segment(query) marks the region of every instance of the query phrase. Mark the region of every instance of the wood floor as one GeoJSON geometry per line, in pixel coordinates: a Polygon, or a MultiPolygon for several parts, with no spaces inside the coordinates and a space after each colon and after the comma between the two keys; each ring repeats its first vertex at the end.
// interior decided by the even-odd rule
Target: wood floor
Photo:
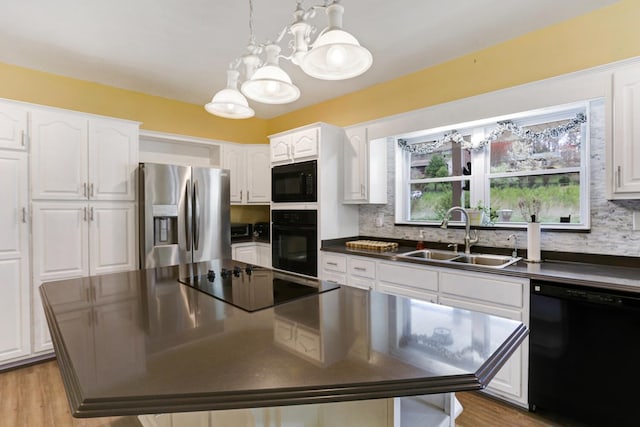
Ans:
{"type": "MultiPolygon", "coordinates": [[[[0,373],[0,426],[7,427],[140,427],[141,425],[135,417],[119,417],[84,419],[76,419],[71,416],[56,361],[49,361],[27,367],[0,373]]],[[[515,427],[558,426],[526,411],[504,404],[475,392],[456,393],[464,408],[456,423],[460,427],[515,427]]]]}

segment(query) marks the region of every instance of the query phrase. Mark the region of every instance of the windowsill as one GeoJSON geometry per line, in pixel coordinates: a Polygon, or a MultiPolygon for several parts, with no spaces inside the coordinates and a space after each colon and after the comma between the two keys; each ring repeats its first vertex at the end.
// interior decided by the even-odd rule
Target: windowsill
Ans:
{"type": "MultiPolygon", "coordinates": [[[[541,231],[546,232],[557,232],[580,233],[589,233],[591,232],[590,228],[582,225],[568,226],[562,226],[558,224],[543,224],[541,227],[541,231]]],[[[477,225],[471,225],[471,229],[480,230],[490,230],[494,231],[498,230],[511,231],[526,231],[527,228],[525,223],[515,223],[511,225],[504,225],[502,224],[493,226],[477,225]]],[[[441,228],[439,223],[394,222],[394,226],[406,226],[420,228],[441,228]]],[[[465,227],[463,223],[454,223],[450,221],[447,228],[459,229],[465,227]]]]}

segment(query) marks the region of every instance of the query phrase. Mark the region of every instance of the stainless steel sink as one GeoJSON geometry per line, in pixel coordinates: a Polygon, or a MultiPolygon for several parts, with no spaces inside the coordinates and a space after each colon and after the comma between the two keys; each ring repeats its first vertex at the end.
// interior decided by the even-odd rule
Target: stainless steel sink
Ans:
{"type": "Polygon", "coordinates": [[[456,258],[449,260],[452,262],[469,264],[485,266],[495,268],[502,268],[512,264],[520,260],[522,258],[515,258],[508,256],[495,255],[485,254],[464,254],[456,258]]]}
{"type": "Polygon", "coordinates": [[[442,250],[423,249],[408,252],[398,255],[398,258],[407,258],[416,260],[435,261],[441,262],[445,264],[454,262],[457,263],[474,265],[497,269],[503,268],[509,265],[514,264],[523,258],[513,258],[509,256],[486,254],[465,254],[457,252],[442,250]]]}
{"type": "Polygon", "coordinates": [[[451,260],[455,258],[460,256],[460,253],[451,251],[432,250],[428,249],[423,249],[409,252],[399,255],[400,257],[404,257],[421,259],[425,259],[443,261],[451,260]]]}

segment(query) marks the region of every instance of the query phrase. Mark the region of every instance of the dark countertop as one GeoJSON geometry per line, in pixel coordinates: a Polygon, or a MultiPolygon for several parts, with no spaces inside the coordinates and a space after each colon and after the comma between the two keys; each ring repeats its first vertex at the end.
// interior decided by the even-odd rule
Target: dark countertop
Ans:
{"type": "MultiPolygon", "coordinates": [[[[457,263],[446,263],[441,261],[403,258],[397,258],[399,254],[415,250],[415,246],[401,244],[395,251],[381,251],[347,248],[344,243],[347,240],[355,240],[359,238],[353,238],[326,242],[322,246],[323,251],[339,253],[427,265],[434,267],[442,267],[470,271],[474,271],[520,277],[524,277],[534,280],[540,280],[558,283],[585,286],[591,286],[604,289],[632,292],[640,292],[640,258],[636,267],[623,266],[548,259],[540,263],[529,263],[524,260],[500,269],[457,263]]],[[[433,249],[442,249],[444,248],[434,245],[433,249]]],[[[576,259],[581,258],[578,253],[576,259]]],[[[431,247],[427,243],[427,248],[431,247]]]]}
{"type": "Polygon", "coordinates": [[[73,416],[90,417],[260,407],[394,397],[479,389],[484,387],[528,334],[526,326],[517,321],[344,286],[250,314],[176,281],[190,268],[203,269],[197,265],[153,269],[44,283],[39,289],[73,416]]]}

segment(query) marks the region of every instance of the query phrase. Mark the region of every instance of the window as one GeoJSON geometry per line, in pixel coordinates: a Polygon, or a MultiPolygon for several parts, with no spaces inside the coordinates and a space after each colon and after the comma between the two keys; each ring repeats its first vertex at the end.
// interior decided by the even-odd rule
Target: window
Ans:
{"type": "Polygon", "coordinates": [[[396,222],[410,224],[440,223],[448,209],[454,206],[481,208],[484,212],[484,225],[502,227],[522,226],[536,214],[536,221],[555,228],[589,228],[588,183],[588,101],[570,105],[533,111],[430,130],[398,139],[397,154],[397,181],[396,222]]]}

